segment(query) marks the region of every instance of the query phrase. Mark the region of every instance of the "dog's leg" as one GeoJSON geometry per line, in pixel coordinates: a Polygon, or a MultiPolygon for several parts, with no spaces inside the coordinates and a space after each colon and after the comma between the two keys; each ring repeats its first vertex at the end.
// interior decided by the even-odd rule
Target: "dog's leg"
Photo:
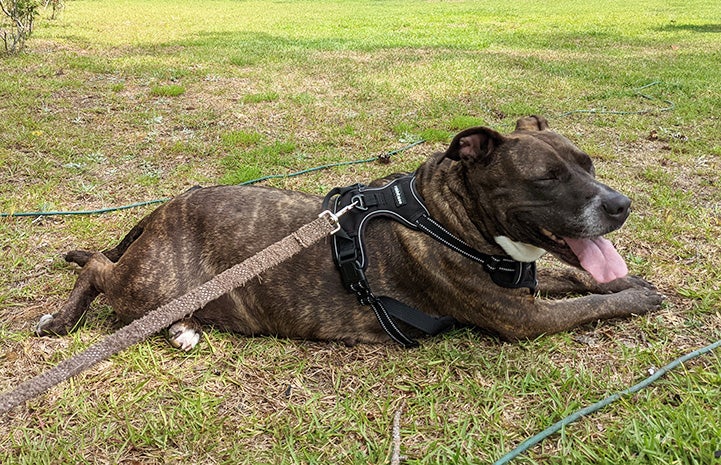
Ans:
{"type": "Polygon", "coordinates": [[[587,273],[578,269],[569,267],[565,267],[561,269],[551,268],[538,269],[537,273],[538,285],[538,292],[542,295],[550,297],[560,297],[572,294],[603,294],[619,292],[626,289],[637,287],[651,289],[656,289],[652,284],[637,276],[630,275],[605,284],[599,284],[587,273]]]}
{"type": "Polygon", "coordinates": [[[652,288],[638,286],[609,294],[593,294],[581,297],[557,300],[534,299],[530,297],[499,302],[505,310],[494,312],[488,328],[497,331],[504,339],[513,340],[532,338],[545,334],[551,334],[568,330],[581,325],[605,319],[618,318],[644,314],[660,307],[664,297],[652,288]]]}
{"type": "MultiPolygon", "coordinates": [[[[38,336],[59,335],[64,335],[73,330],[94,299],[104,290],[105,285],[115,266],[105,253],[92,253],[84,251],[74,251],[67,254],[67,260],[84,265],[67,301],[60,311],[52,315],[48,314],[41,317],[35,331],[38,336]]],[[[200,325],[193,317],[176,322],[168,328],[168,339],[171,345],[184,351],[188,351],[195,347],[200,339],[201,332],[200,325]]]]}
{"type": "MultiPolygon", "coordinates": [[[[36,327],[35,333],[39,336],[56,335],[64,335],[73,330],[94,299],[104,290],[104,284],[112,272],[114,265],[106,252],[99,253],[78,250],[67,253],[65,259],[83,266],[74,288],[62,309],[55,314],[42,316],[36,327]]],[[[198,344],[202,331],[199,323],[193,318],[187,318],[174,323],[168,329],[168,340],[172,346],[187,351],[191,350],[198,344]]],[[[111,257],[119,259],[132,241],[140,235],[138,234],[131,240],[127,240],[132,234],[128,234],[121,244],[111,251],[111,257]]]]}
{"type": "Polygon", "coordinates": [[[86,262],[67,301],[59,311],[52,315],[45,315],[40,319],[35,332],[38,336],[55,335],[64,335],[73,329],[92,302],[102,291],[102,285],[103,277],[113,265],[107,257],[100,253],[92,254],[89,258],[82,254],[77,256],[78,260],[82,259],[86,262]]]}
{"type": "Polygon", "coordinates": [[[570,267],[565,267],[561,269],[551,268],[544,268],[538,269],[537,274],[538,285],[537,290],[541,295],[551,297],[559,297],[571,294],[576,294],[599,293],[594,281],[588,274],[570,267]]]}
{"type": "MultiPolygon", "coordinates": [[[[111,262],[116,263],[122,256],[133,242],[141,236],[150,217],[146,216],[130,230],[116,247],[106,250],[102,252],[111,262]]],[[[68,262],[75,263],[83,268],[95,253],[90,251],[81,250],[74,250],[65,254],[64,259],[68,262]]]]}

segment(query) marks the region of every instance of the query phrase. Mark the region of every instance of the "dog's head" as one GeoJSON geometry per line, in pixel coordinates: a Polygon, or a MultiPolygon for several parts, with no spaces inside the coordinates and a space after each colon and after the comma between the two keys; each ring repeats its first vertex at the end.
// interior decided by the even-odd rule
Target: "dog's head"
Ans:
{"type": "Polygon", "coordinates": [[[626,264],[609,241],[601,236],[622,227],[630,212],[630,199],[595,179],[595,171],[590,157],[566,138],[548,129],[548,123],[543,117],[533,116],[518,120],[515,131],[505,136],[489,128],[481,127],[465,130],[455,137],[443,157],[458,162],[469,191],[479,200],[478,209],[491,216],[494,229],[491,233],[498,244],[518,261],[533,261],[548,251],[570,264],[584,268],[599,282],[608,282],[627,274],[626,264]]]}

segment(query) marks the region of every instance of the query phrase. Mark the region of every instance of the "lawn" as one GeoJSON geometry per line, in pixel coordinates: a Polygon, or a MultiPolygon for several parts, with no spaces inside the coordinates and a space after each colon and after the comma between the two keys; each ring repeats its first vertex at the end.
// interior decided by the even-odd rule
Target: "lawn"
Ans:
{"type": "MultiPolygon", "coordinates": [[[[9,464],[106,463],[319,463],[389,463],[394,415],[400,410],[400,444],[404,464],[490,463],[562,417],[636,383],[675,358],[721,338],[721,88],[718,83],[721,54],[721,22],[716,1],[607,1],[524,2],[457,0],[323,1],[70,0],[57,20],[44,11],[23,54],[0,57],[0,213],[91,210],[171,197],[194,185],[231,184],[326,164],[371,158],[422,139],[426,142],[393,155],[389,164],[367,163],[340,166],[291,178],[263,181],[267,185],[321,194],[332,188],[412,169],[468,126],[486,125],[507,133],[520,115],[539,114],[593,157],[599,178],[633,198],[633,214],[624,228],[611,236],[633,272],[653,281],[668,298],[661,310],[642,317],[594,324],[566,333],[510,344],[468,328],[423,341],[419,349],[241,337],[208,330],[196,350],[180,354],[158,334],[16,409],[0,422],[0,462],[9,464]]],[[[70,291],[76,274],[60,255],[73,248],[102,249],[113,246],[153,205],[104,214],[0,218],[0,391],[5,391],[109,334],[119,326],[102,297],[75,333],[61,338],[33,338],[31,332],[40,315],[56,311],[70,291]]],[[[711,464],[721,452],[721,358],[715,352],[685,364],[652,386],[566,428],[513,461],[519,464],[711,464]]]]}

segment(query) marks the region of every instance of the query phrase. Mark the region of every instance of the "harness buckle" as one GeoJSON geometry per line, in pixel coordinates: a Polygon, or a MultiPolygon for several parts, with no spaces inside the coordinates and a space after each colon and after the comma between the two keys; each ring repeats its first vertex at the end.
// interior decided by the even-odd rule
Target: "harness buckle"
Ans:
{"type": "Polygon", "coordinates": [[[361,193],[359,193],[351,197],[351,204],[354,205],[360,210],[364,211],[368,210],[368,207],[365,202],[365,196],[361,193]]]}
{"type": "Polygon", "coordinates": [[[356,261],[346,262],[338,264],[342,280],[350,291],[358,294],[366,292],[369,290],[367,281],[363,270],[358,265],[356,261]]]}
{"type": "Polygon", "coordinates": [[[317,216],[320,218],[325,218],[328,222],[333,228],[330,233],[332,235],[336,234],[341,228],[338,216],[329,210],[324,210],[317,216]]]}
{"type": "MultiPolygon", "coordinates": [[[[334,235],[341,230],[341,227],[339,219],[353,208],[357,208],[359,205],[354,198],[352,202],[335,213],[328,209],[321,212],[318,216],[320,218],[326,218],[331,225],[335,228],[329,234],[334,235]]],[[[362,199],[358,201],[362,203],[362,199]]]]}

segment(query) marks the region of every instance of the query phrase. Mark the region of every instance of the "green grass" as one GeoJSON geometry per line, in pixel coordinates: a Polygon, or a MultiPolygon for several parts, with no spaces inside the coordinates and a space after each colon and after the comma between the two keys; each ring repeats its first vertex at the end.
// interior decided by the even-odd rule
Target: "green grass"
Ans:
{"type": "Polygon", "coordinates": [[[169,85],[161,86],[153,86],[150,90],[150,95],[158,97],[176,97],[181,95],[185,93],[185,87],[178,85],[169,85]]]}
{"type": "Polygon", "coordinates": [[[242,102],[251,104],[267,102],[273,102],[278,100],[279,96],[277,92],[265,92],[263,93],[257,93],[245,95],[242,99],[242,102]]]}
{"type": "MultiPolygon", "coordinates": [[[[466,127],[487,125],[505,133],[519,116],[537,112],[595,158],[598,177],[633,197],[633,216],[612,238],[633,269],[658,285],[668,299],[663,309],[645,317],[593,325],[566,333],[511,345],[466,329],[426,341],[416,350],[241,337],[209,330],[197,351],[181,354],[155,336],[19,408],[0,423],[0,463],[388,463],[393,415],[401,407],[401,445],[406,464],[487,463],[567,414],[625,388],[680,355],[721,337],[721,270],[721,128],[718,117],[721,46],[717,4],[707,1],[561,2],[304,0],[291,2],[154,0],[73,0],[55,21],[41,16],[25,53],[0,59],[0,212],[92,209],[172,196],[196,184],[236,183],[261,176],[374,156],[424,137],[427,143],[393,157],[391,164],[353,165],[268,184],[322,194],[329,189],[413,168],[466,127]]],[[[57,310],[76,278],[59,254],[71,248],[103,249],[115,244],[152,206],[101,216],[0,219],[0,390],[8,389],[114,330],[112,311],[101,298],[75,334],[55,339],[33,339],[29,333],[40,315],[57,310]]],[[[650,388],[577,422],[513,462],[521,464],[713,463],[721,446],[719,356],[711,355],[690,363],[650,388]]]]}
{"type": "Polygon", "coordinates": [[[221,139],[226,146],[230,149],[239,146],[243,147],[255,145],[262,141],[263,137],[259,132],[251,132],[240,130],[238,131],[232,131],[221,134],[221,139]]]}

